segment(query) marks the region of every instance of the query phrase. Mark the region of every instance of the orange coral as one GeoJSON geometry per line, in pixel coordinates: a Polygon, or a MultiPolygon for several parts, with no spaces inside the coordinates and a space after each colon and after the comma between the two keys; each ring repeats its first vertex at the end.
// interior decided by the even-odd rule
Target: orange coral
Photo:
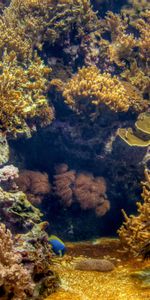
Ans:
{"type": "Polygon", "coordinates": [[[21,190],[27,194],[29,201],[33,203],[34,204],[40,204],[44,196],[45,195],[50,193],[51,191],[51,186],[49,181],[48,176],[46,173],[42,173],[37,171],[26,170],[22,170],[21,172],[20,170],[19,176],[16,180],[16,182],[18,186],[20,189],[21,190]]]}
{"type": "Polygon", "coordinates": [[[66,206],[71,206],[74,202],[78,202],[83,210],[90,209],[94,209],[97,216],[103,216],[110,208],[110,203],[107,199],[106,192],[106,183],[104,177],[97,177],[95,178],[92,174],[88,173],[77,173],[73,170],[68,170],[68,165],[64,164],[57,167],[57,173],[54,178],[55,178],[55,192],[58,197],[60,197],[60,201],[66,206]]]}

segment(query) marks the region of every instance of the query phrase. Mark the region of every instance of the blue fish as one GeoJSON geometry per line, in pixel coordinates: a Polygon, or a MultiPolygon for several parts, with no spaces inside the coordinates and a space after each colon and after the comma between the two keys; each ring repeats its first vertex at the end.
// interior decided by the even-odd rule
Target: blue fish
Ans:
{"type": "Polygon", "coordinates": [[[56,236],[55,235],[51,235],[49,238],[49,242],[52,247],[53,252],[57,255],[61,257],[65,254],[66,250],[65,243],[64,245],[63,241],[56,236]]]}

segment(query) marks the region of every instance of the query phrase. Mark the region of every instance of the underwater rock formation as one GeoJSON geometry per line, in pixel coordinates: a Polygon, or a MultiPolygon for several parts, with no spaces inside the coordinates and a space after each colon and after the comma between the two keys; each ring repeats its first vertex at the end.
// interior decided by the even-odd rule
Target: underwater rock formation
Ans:
{"type": "Polygon", "coordinates": [[[7,163],[9,159],[9,147],[8,142],[6,138],[6,135],[1,133],[0,131],[0,166],[1,166],[7,163]]]}
{"type": "Polygon", "coordinates": [[[7,192],[0,188],[0,212],[1,222],[5,223],[6,225],[13,233],[25,231],[32,228],[34,224],[41,222],[42,213],[41,213],[39,209],[35,208],[27,199],[26,195],[22,192],[7,192]]]}
{"type": "Polygon", "coordinates": [[[16,252],[20,254],[22,258],[22,263],[29,273],[32,279],[35,284],[35,286],[33,294],[32,299],[43,299],[48,295],[55,291],[58,286],[59,282],[59,278],[55,272],[51,271],[52,257],[52,252],[51,247],[48,242],[48,236],[45,230],[49,222],[44,222],[33,226],[32,230],[27,232],[26,234],[20,234],[16,235],[14,240],[16,252]]]}
{"type": "Polygon", "coordinates": [[[22,258],[20,254],[16,252],[16,250],[14,246],[14,241],[13,241],[11,232],[7,229],[6,228],[4,224],[0,224],[0,292],[1,296],[5,298],[5,299],[20,300],[24,300],[28,297],[32,296],[34,288],[34,284],[32,280],[31,276],[28,271],[23,265],[21,261],[22,261],[22,258]]]}
{"type": "Polygon", "coordinates": [[[46,173],[38,172],[39,171],[24,170],[20,170],[18,178],[15,181],[20,190],[26,193],[28,199],[32,204],[37,205],[41,203],[44,196],[45,195],[50,193],[51,191],[51,185],[49,181],[48,176],[46,173]]]}
{"type": "Polygon", "coordinates": [[[38,300],[44,298],[51,293],[57,288],[59,281],[58,276],[52,271],[50,269],[52,254],[51,248],[48,242],[48,236],[44,230],[47,224],[47,222],[34,226],[32,230],[25,234],[17,235],[14,238],[8,228],[7,230],[5,225],[1,223],[0,226],[0,295],[6,299],[19,300],[34,299],[38,300]]]}
{"type": "Polygon", "coordinates": [[[89,209],[94,209],[97,216],[101,216],[105,215],[110,208],[110,203],[107,198],[106,191],[106,180],[102,177],[97,177],[95,178],[92,174],[88,173],[78,173],[74,170],[68,170],[68,165],[63,164],[56,167],[56,175],[54,176],[55,180],[54,184],[55,186],[55,194],[59,197],[61,202],[66,206],[71,206],[75,202],[79,203],[80,207],[84,210],[89,209]]]}

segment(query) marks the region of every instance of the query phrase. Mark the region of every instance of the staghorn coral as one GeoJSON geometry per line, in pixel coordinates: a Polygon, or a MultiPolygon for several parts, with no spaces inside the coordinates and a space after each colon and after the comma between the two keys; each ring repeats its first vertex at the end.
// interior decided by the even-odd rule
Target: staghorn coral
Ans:
{"type": "Polygon", "coordinates": [[[54,190],[56,194],[60,199],[60,200],[65,206],[69,207],[75,202],[79,202],[81,209],[85,210],[88,209],[94,209],[97,216],[103,216],[110,208],[110,203],[107,199],[106,192],[106,183],[104,177],[97,177],[95,178],[92,174],[88,173],[77,173],[73,170],[68,170],[68,166],[66,164],[62,164],[56,168],[57,174],[54,176],[55,180],[54,184],[55,186],[54,190]]]}
{"type": "Polygon", "coordinates": [[[35,223],[39,223],[41,221],[42,213],[36,208],[27,200],[26,195],[22,192],[12,192],[14,193],[4,191],[1,187],[0,189],[0,213],[1,221],[6,224],[6,225],[12,232],[21,231],[19,232],[25,231],[32,228],[35,223]]]}
{"type": "Polygon", "coordinates": [[[6,229],[5,225],[1,223],[0,226],[0,290],[1,296],[5,299],[20,300],[24,300],[28,297],[33,296],[32,295],[34,288],[34,284],[30,275],[28,271],[24,268],[22,263],[21,262],[21,255],[16,253],[11,233],[8,229],[6,229]]]}
{"type": "Polygon", "coordinates": [[[113,12],[108,12],[106,18],[105,17],[106,22],[106,26],[107,30],[111,33],[111,42],[108,47],[108,55],[110,59],[110,61],[115,62],[116,65],[120,66],[124,66],[125,62],[124,63],[124,59],[129,59],[133,51],[133,49],[136,45],[136,40],[133,34],[127,34],[126,31],[127,26],[127,21],[123,19],[118,15],[111,13],[113,12]]]}
{"type": "Polygon", "coordinates": [[[32,131],[35,131],[38,125],[44,126],[48,124],[52,121],[53,117],[53,109],[48,105],[47,100],[45,95],[47,87],[47,77],[50,71],[47,67],[45,67],[40,58],[35,54],[34,60],[30,63],[28,67],[24,67],[20,65],[18,65],[15,52],[13,50],[8,56],[7,51],[5,51],[0,66],[1,75],[0,76],[0,104],[1,108],[0,113],[0,128],[4,131],[9,135],[15,137],[20,134],[24,134],[29,137],[32,131]]]}
{"type": "Polygon", "coordinates": [[[25,170],[23,170],[19,172],[19,176],[16,180],[16,183],[20,190],[26,193],[28,200],[33,204],[40,204],[44,196],[45,195],[50,193],[51,191],[51,186],[49,182],[48,176],[46,173],[42,173],[37,171],[25,170]]]}
{"type": "Polygon", "coordinates": [[[143,100],[139,93],[135,91],[133,87],[125,82],[121,81],[115,76],[111,77],[110,73],[105,73],[101,74],[95,66],[90,67],[84,67],[77,72],[64,86],[63,95],[65,99],[65,103],[69,105],[71,108],[80,113],[81,111],[88,113],[92,112],[92,108],[97,110],[97,114],[102,104],[108,106],[110,110],[117,112],[122,111],[128,111],[129,108],[139,111],[145,108],[149,104],[143,100]],[[130,94],[126,92],[127,87],[130,92],[130,94]]]}
{"type": "Polygon", "coordinates": [[[128,0],[128,1],[133,7],[137,12],[142,10],[145,9],[149,9],[150,8],[150,4],[148,0],[128,0]]]}
{"type": "Polygon", "coordinates": [[[131,215],[129,218],[123,210],[123,212],[125,219],[125,221],[121,227],[118,232],[122,243],[124,247],[124,251],[129,252],[136,255],[141,253],[141,248],[142,250],[145,245],[145,244],[149,243],[150,237],[150,174],[148,170],[146,168],[145,173],[145,182],[142,182],[143,188],[142,196],[143,200],[143,203],[139,202],[137,202],[138,211],[138,215],[136,216],[131,215]]]}
{"type": "Polygon", "coordinates": [[[149,69],[142,70],[142,68],[139,68],[135,59],[130,65],[130,68],[127,69],[121,73],[121,77],[125,79],[130,83],[136,88],[144,94],[147,93],[148,98],[150,98],[150,76],[149,69]]]}

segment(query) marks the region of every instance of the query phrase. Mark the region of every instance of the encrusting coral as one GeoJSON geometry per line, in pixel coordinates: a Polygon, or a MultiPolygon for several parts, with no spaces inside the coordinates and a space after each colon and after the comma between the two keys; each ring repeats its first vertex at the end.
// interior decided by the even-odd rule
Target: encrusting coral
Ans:
{"type": "Polygon", "coordinates": [[[22,232],[27,231],[27,230],[32,228],[34,224],[41,222],[42,213],[41,213],[39,209],[35,208],[27,199],[26,195],[22,192],[7,192],[0,188],[0,210],[1,220],[13,233],[16,232],[22,232]]]}
{"type": "Polygon", "coordinates": [[[32,280],[35,284],[35,287],[32,299],[42,299],[54,292],[58,286],[59,282],[59,279],[57,274],[51,270],[52,260],[52,252],[51,247],[48,242],[48,236],[45,230],[49,222],[42,222],[33,226],[32,230],[24,234],[20,234],[16,235],[14,239],[15,243],[15,248],[17,252],[22,256],[22,262],[24,266],[28,271],[31,276],[32,280]]]}
{"type": "Polygon", "coordinates": [[[36,171],[26,170],[21,170],[18,177],[15,181],[20,190],[26,193],[28,199],[31,203],[35,205],[40,204],[44,196],[45,195],[50,193],[51,191],[51,186],[48,177],[49,176],[45,173],[40,172],[36,171]]]}
{"type": "Polygon", "coordinates": [[[120,81],[116,75],[112,77],[109,73],[105,73],[101,74],[99,70],[94,66],[89,67],[84,67],[78,70],[78,73],[73,76],[64,86],[63,95],[65,99],[65,103],[69,105],[73,109],[79,113],[83,111],[88,112],[92,111],[92,107],[100,111],[101,104],[108,106],[112,110],[116,112],[122,111],[125,112],[130,108],[137,111],[143,110],[144,108],[148,106],[148,102],[144,101],[138,92],[134,90],[134,88],[126,82],[120,81]],[[131,93],[127,93],[127,87],[130,92],[131,93]]]}
{"type": "Polygon", "coordinates": [[[28,297],[32,296],[34,288],[34,284],[32,280],[31,276],[27,269],[24,268],[22,263],[21,262],[22,258],[20,254],[18,254],[15,250],[14,243],[13,241],[11,232],[7,229],[6,229],[5,225],[1,223],[0,226],[0,295],[5,299],[20,300],[24,300],[28,297]]]}
{"type": "Polygon", "coordinates": [[[74,202],[78,202],[82,210],[92,209],[95,210],[96,215],[100,217],[106,214],[106,213],[110,208],[110,203],[107,198],[106,193],[106,183],[104,177],[95,177],[89,173],[78,173],[74,170],[68,170],[68,166],[65,164],[61,164],[56,167],[56,175],[54,176],[55,180],[54,185],[55,194],[60,198],[60,200],[65,206],[70,207],[74,202]]]}
{"type": "Polygon", "coordinates": [[[134,127],[135,127],[134,129],[130,128],[121,128],[118,130],[118,134],[123,141],[124,141],[130,146],[146,147],[150,145],[150,112],[140,113],[139,115],[134,127]]]}
{"type": "Polygon", "coordinates": [[[11,136],[16,136],[20,134],[24,134],[29,137],[32,131],[35,131],[37,126],[39,125],[43,126],[48,124],[52,121],[53,117],[53,110],[48,104],[46,96],[47,87],[48,81],[47,77],[50,71],[50,69],[45,66],[39,57],[35,54],[34,60],[30,63],[28,67],[24,67],[18,64],[17,61],[15,52],[13,51],[9,54],[5,50],[2,60],[0,64],[0,72],[1,70],[0,79],[0,108],[1,106],[0,115],[0,128],[4,131],[11,136]]]}
{"type": "Polygon", "coordinates": [[[128,217],[124,211],[123,212],[125,219],[125,221],[121,227],[118,232],[122,243],[124,247],[124,251],[129,252],[135,255],[140,254],[141,254],[141,251],[145,245],[149,243],[150,239],[150,172],[147,170],[145,170],[145,182],[142,182],[143,188],[142,197],[144,202],[143,203],[139,202],[137,202],[138,211],[138,215],[134,216],[132,215],[128,217]]]}
{"type": "Polygon", "coordinates": [[[4,224],[0,223],[0,297],[4,297],[1,299],[23,300],[32,299],[36,299],[36,300],[45,298],[46,296],[55,291],[58,286],[59,279],[56,273],[50,270],[50,266],[52,263],[52,251],[50,246],[48,242],[48,236],[45,231],[46,225],[47,227],[47,222],[43,222],[33,227],[32,230],[25,234],[19,234],[13,237],[10,231],[4,224]]]}

